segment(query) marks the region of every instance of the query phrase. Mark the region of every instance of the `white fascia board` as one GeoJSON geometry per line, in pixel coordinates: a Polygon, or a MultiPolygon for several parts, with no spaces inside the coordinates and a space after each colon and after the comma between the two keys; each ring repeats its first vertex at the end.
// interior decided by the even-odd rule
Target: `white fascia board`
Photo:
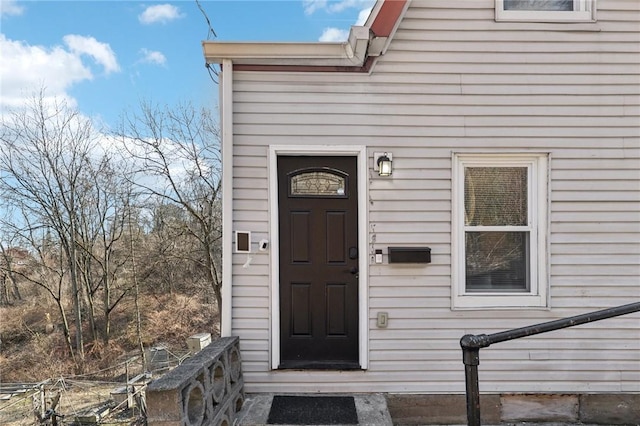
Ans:
{"type": "Polygon", "coordinates": [[[229,59],[235,64],[268,65],[298,65],[321,66],[359,66],[363,64],[367,56],[367,49],[369,42],[369,29],[365,27],[358,27],[354,26],[351,29],[348,41],[343,43],[315,42],[290,43],[284,42],[234,42],[202,41],[206,63],[221,63],[224,59],[229,59]]]}

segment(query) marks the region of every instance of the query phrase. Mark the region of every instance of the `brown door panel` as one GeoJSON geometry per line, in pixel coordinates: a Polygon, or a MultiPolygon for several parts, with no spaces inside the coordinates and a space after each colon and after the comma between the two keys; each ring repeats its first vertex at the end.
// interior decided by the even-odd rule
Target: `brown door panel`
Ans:
{"type": "Polygon", "coordinates": [[[357,182],[355,157],[278,157],[280,242],[281,368],[358,368],[358,261],[357,250],[357,182]],[[291,183],[297,175],[298,181],[291,183]]]}

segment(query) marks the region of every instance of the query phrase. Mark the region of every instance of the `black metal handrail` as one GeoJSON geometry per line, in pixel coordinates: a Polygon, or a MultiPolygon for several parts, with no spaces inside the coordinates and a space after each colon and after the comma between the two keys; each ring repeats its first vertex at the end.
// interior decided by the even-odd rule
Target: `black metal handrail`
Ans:
{"type": "Polygon", "coordinates": [[[478,375],[479,355],[479,350],[492,344],[552,331],[601,320],[640,311],[640,301],[629,304],[556,320],[487,335],[486,334],[474,335],[469,334],[462,337],[460,343],[463,353],[463,362],[465,366],[467,413],[468,426],[480,426],[480,401],[478,375]]]}

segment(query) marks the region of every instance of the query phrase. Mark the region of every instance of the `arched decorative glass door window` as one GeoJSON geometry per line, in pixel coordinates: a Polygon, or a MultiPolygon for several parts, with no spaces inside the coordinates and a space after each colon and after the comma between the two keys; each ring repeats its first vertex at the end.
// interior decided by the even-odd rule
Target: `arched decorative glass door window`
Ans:
{"type": "Polygon", "coordinates": [[[289,174],[289,195],[293,197],[347,197],[348,185],[347,186],[348,175],[340,170],[325,168],[319,169],[305,169],[297,170],[289,174]]]}

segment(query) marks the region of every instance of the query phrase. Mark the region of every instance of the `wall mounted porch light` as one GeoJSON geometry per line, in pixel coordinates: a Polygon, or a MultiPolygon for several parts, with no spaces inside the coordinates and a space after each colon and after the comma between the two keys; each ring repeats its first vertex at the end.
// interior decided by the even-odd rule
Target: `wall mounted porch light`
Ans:
{"type": "Polygon", "coordinates": [[[390,176],[392,173],[392,154],[387,152],[382,153],[376,152],[373,157],[374,159],[374,171],[378,171],[379,176],[390,176]]]}

